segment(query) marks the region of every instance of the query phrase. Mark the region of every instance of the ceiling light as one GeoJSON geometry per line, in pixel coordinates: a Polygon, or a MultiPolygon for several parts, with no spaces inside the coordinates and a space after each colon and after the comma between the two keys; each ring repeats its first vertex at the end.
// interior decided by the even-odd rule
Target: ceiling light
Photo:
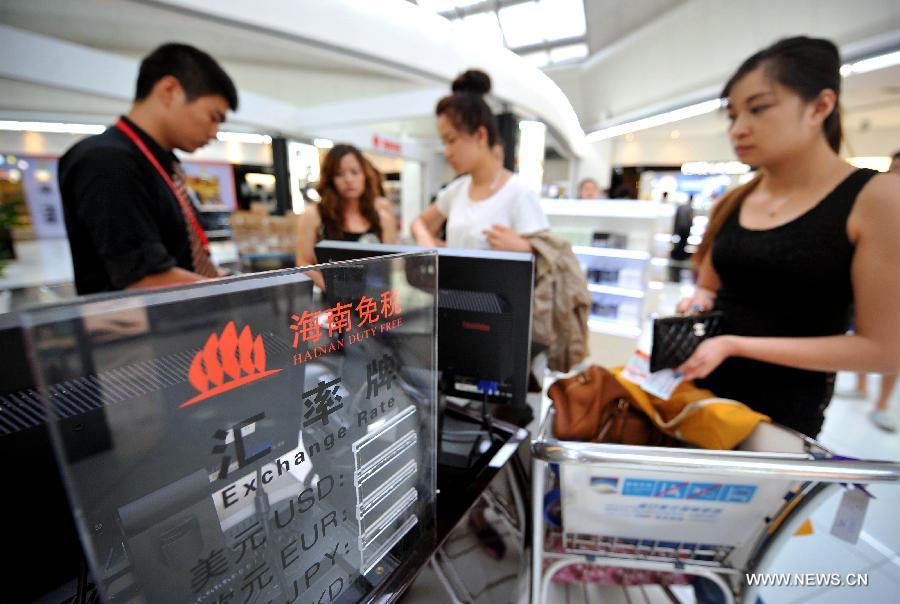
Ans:
{"type": "Polygon", "coordinates": [[[586,135],[587,142],[595,142],[667,124],[712,112],[721,108],[724,102],[720,99],[712,99],[667,112],[597,130],[586,135]]]}
{"type": "Polygon", "coordinates": [[[487,42],[493,45],[502,47],[504,42],[503,32],[501,30],[496,13],[492,12],[474,14],[455,22],[458,27],[462,27],[467,37],[487,42]]]}
{"type": "Polygon", "coordinates": [[[443,12],[448,12],[460,8],[466,8],[475,5],[483,0],[417,0],[418,6],[427,10],[440,13],[443,12]]]}
{"type": "Polygon", "coordinates": [[[102,125],[71,123],[0,120],[0,130],[8,131],[37,132],[75,134],[98,134],[105,131],[106,127],[102,125]]]}
{"type": "Polygon", "coordinates": [[[544,38],[548,41],[553,41],[586,35],[586,23],[583,0],[541,0],[542,20],[540,25],[544,38]]]}
{"type": "Polygon", "coordinates": [[[550,49],[549,53],[551,62],[555,64],[586,58],[589,53],[587,44],[581,43],[582,44],[566,45],[550,49]]]}
{"type": "MultiPolygon", "coordinates": [[[[671,111],[597,130],[586,135],[586,141],[595,142],[612,138],[626,134],[659,126],[716,111],[724,105],[724,101],[720,99],[712,99],[671,111]]],[[[893,66],[900,64],[900,51],[895,51],[851,63],[845,64],[840,68],[841,76],[846,76],[864,73],[893,66]]]]}
{"type": "Polygon", "coordinates": [[[498,15],[507,47],[514,48],[539,44],[545,40],[543,25],[545,21],[542,7],[535,1],[499,8],[498,15]]]}
{"type": "Polygon", "coordinates": [[[703,161],[697,161],[695,162],[687,162],[681,165],[681,172],[686,175],[714,175],[718,174],[737,175],[749,173],[752,168],[748,165],[738,161],[711,162],[703,161]]]}
{"type": "Polygon", "coordinates": [[[535,67],[540,68],[546,67],[550,62],[548,51],[539,51],[532,53],[524,54],[519,56],[527,63],[535,67]]]}
{"type": "Polygon", "coordinates": [[[332,140],[324,138],[315,138],[313,142],[314,146],[320,149],[330,149],[334,147],[334,144],[332,140]]]}
{"type": "Polygon", "coordinates": [[[842,76],[846,76],[865,73],[880,69],[889,67],[900,64],[900,50],[889,53],[861,60],[856,62],[842,65],[840,71],[842,76]]]}
{"type": "Polygon", "coordinates": [[[217,139],[222,142],[233,142],[253,144],[270,144],[272,140],[271,136],[252,133],[219,131],[217,135],[217,139]]]}

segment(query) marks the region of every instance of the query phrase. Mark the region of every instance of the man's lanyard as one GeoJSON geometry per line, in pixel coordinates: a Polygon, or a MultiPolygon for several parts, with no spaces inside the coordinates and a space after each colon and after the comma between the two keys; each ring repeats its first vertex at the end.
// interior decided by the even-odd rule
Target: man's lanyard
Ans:
{"type": "Polygon", "coordinates": [[[191,224],[198,237],[202,247],[206,251],[208,251],[209,243],[208,239],[203,229],[197,220],[195,215],[193,209],[178,189],[167,172],[162,167],[156,158],[136,133],[129,126],[121,117],[114,125],[120,130],[133,142],[157,171],[164,180],[180,204],[184,214],[191,224]]]}

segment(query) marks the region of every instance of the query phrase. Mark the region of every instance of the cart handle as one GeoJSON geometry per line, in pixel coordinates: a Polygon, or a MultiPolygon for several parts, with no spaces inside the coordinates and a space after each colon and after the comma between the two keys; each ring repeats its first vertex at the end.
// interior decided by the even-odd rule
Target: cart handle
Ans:
{"type": "Polygon", "coordinates": [[[794,453],[730,451],[657,447],[566,441],[555,438],[552,433],[554,411],[551,406],[543,421],[536,439],[531,442],[533,456],[545,462],[559,463],[601,464],[622,469],[714,474],[721,475],[750,475],[767,479],[781,479],[849,483],[900,482],[900,463],[881,461],[851,461],[814,458],[811,454],[794,453]]]}

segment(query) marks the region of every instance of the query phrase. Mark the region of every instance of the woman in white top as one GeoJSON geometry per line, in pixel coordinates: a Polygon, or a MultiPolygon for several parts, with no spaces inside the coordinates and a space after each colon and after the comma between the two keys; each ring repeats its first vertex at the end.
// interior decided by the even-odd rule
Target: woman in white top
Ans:
{"type": "Polygon", "coordinates": [[[457,174],[464,174],[439,193],[436,202],[412,222],[411,231],[419,245],[433,247],[445,245],[436,238],[443,222],[447,221],[447,247],[472,248],[530,252],[531,246],[525,236],[549,229],[548,222],[540,206],[538,198],[516,175],[503,168],[502,160],[491,150],[499,140],[495,118],[482,97],[490,90],[490,78],[482,71],[470,70],[458,77],[453,83],[452,94],[440,100],[436,108],[437,128],[443,142],[445,158],[457,174]]]}

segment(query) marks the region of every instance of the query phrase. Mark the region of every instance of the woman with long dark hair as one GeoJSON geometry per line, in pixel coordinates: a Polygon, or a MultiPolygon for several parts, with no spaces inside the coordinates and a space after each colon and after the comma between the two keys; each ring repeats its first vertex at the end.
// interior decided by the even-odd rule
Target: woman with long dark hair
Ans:
{"type": "Polygon", "coordinates": [[[314,247],[317,242],[326,239],[370,242],[395,243],[397,227],[393,204],[381,195],[382,187],[378,180],[378,173],[357,148],[350,145],[338,144],[331,149],[324,160],[317,190],[321,198],[318,204],[307,204],[299,222],[296,257],[298,267],[316,263],[314,247]]]}
{"type": "Polygon", "coordinates": [[[758,169],[755,179],[727,194],[714,208],[704,241],[694,259],[698,264],[698,291],[679,305],[681,310],[694,306],[723,310],[727,335],[706,340],[680,368],[685,375],[720,396],[734,398],[809,436],[817,436],[833,391],[836,370],[895,373],[900,365],[900,314],[895,310],[900,288],[900,177],[852,167],[838,156],[842,136],[839,103],[841,84],[839,52],[828,40],[798,37],[782,40],[748,58],[726,84],[721,97],[727,100],[730,140],[740,160],[758,169]],[[852,303],[856,303],[857,331],[846,336],[852,303]]]}

